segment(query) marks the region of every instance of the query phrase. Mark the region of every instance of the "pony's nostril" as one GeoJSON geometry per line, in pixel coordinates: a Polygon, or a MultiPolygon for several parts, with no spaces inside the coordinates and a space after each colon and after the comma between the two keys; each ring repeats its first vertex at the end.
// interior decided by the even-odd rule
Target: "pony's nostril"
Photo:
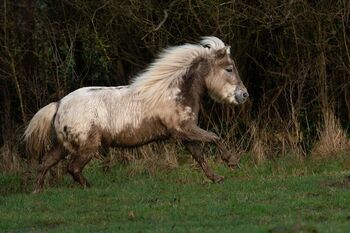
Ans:
{"type": "Polygon", "coordinates": [[[244,92],[243,95],[244,98],[248,98],[249,96],[248,92],[244,92]]]}

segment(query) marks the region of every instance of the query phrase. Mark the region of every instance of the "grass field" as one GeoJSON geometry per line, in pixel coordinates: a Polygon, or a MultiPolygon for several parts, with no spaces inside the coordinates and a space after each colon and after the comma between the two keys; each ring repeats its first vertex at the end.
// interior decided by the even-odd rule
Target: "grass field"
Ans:
{"type": "Polygon", "coordinates": [[[242,168],[232,171],[221,165],[216,165],[215,169],[226,177],[224,183],[216,184],[209,183],[197,168],[187,163],[169,171],[162,170],[153,175],[143,172],[137,172],[130,175],[134,165],[114,167],[110,172],[103,172],[96,162],[84,172],[93,185],[90,189],[85,190],[73,185],[69,176],[56,182],[43,193],[34,195],[23,189],[22,179],[18,175],[0,174],[0,232],[217,232],[270,232],[274,233],[291,232],[350,232],[350,184],[349,159],[342,158],[331,161],[301,161],[290,158],[286,158],[256,166],[249,160],[242,161],[242,168]]]}

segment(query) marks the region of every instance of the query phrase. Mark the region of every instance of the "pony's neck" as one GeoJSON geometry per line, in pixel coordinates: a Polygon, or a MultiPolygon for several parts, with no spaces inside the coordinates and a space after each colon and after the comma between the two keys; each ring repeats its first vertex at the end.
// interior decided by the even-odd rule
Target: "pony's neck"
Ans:
{"type": "MultiPolygon", "coordinates": [[[[200,108],[200,104],[202,100],[202,98],[206,90],[205,81],[205,77],[207,74],[191,69],[183,78],[183,81],[180,88],[181,90],[181,97],[182,103],[183,105],[191,107],[192,111],[196,114],[198,114],[200,108]]],[[[197,68],[199,67],[194,67],[197,68]]]]}

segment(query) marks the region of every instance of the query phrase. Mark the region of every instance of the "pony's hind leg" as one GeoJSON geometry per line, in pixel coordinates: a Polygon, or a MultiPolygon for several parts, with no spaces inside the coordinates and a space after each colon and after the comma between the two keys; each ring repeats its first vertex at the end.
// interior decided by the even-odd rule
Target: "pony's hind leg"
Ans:
{"type": "Polygon", "coordinates": [[[68,165],[68,171],[72,176],[75,181],[80,183],[82,187],[87,188],[85,187],[90,187],[90,185],[86,178],[82,175],[82,172],[84,168],[89,162],[92,158],[92,157],[91,153],[81,153],[73,155],[73,157],[70,161],[68,165]]]}
{"type": "Polygon", "coordinates": [[[87,188],[85,187],[90,187],[90,185],[86,178],[82,175],[82,172],[84,168],[90,161],[93,157],[95,153],[97,153],[101,145],[101,135],[96,128],[93,127],[90,131],[89,134],[88,138],[84,143],[80,144],[78,149],[77,149],[76,153],[72,153],[72,157],[68,165],[68,171],[72,176],[75,181],[80,183],[82,187],[87,188]]]}
{"type": "Polygon", "coordinates": [[[62,159],[65,157],[65,153],[64,149],[60,146],[55,146],[52,148],[44,155],[42,160],[38,168],[38,177],[37,177],[35,189],[33,193],[39,193],[43,191],[43,188],[45,177],[48,171],[62,159]]]}

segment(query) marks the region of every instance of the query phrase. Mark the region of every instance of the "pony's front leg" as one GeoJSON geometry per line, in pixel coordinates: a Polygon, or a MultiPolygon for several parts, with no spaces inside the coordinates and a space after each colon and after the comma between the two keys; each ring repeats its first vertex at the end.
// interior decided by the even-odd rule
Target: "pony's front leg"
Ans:
{"type": "Polygon", "coordinates": [[[221,182],[224,178],[223,176],[217,175],[207,163],[200,149],[199,142],[203,142],[214,143],[221,139],[214,133],[203,130],[193,123],[188,122],[188,124],[184,124],[179,131],[177,129],[173,136],[178,139],[182,140],[184,145],[201,167],[206,176],[215,183],[221,182]]]}
{"type": "Polygon", "coordinates": [[[190,141],[184,141],[183,143],[187,149],[198,163],[201,167],[207,177],[215,183],[217,183],[223,180],[224,178],[223,176],[217,175],[207,163],[204,157],[201,152],[198,142],[190,141]]]}
{"type": "Polygon", "coordinates": [[[239,163],[239,159],[234,156],[231,155],[224,145],[223,141],[219,136],[214,133],[206,131],[193,124],[188,125],[182,129],[181,133],[179,133],[180,137],[186,140],[191,141],[196,141],[207,142],[212,143],[217,146],[218,150],[219,150],[221,159],[232,169],[237,167],[239,163]]]}
{"type": "Polygon", "coordinates": [[[184,127],[183,127],[175,132],[175,137],[183,140],[192,141],[198,141],[202,142],[215,143],[215,144],[221,140],[221,138],[214,133],[213,132],[209,132],[205,130],[200,128],[196,125],[191,124],[184,127]]]}
{"type": "Polygon", "coordinates": [[[221,159],[226,163],[229,168],[233,169],[239,166],[239,158],[238,158],[235,156],[231,155],[231,154],[226,148],[224,145],[223,141],[221,139],[219,140],[214,142],[218,149],[219,150],[221,159]]]}

